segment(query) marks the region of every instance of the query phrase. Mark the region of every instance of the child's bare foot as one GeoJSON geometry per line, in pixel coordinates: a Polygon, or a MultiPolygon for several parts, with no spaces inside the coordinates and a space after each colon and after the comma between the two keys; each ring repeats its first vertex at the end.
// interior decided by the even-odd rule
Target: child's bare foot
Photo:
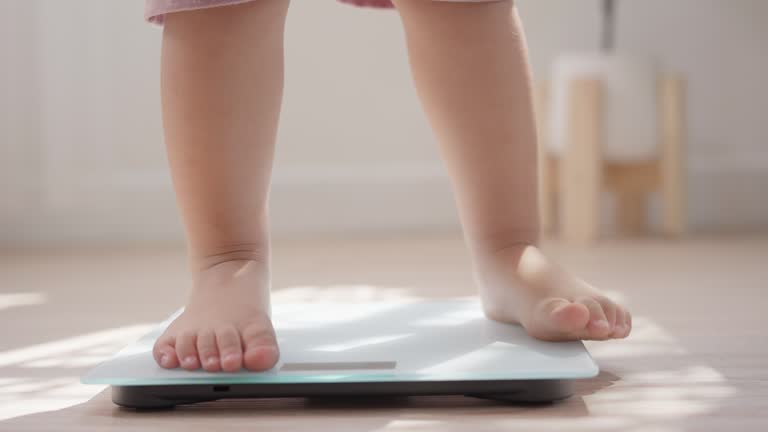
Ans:
{"type": "Polygon", "coordinates": [[[236,260],[217,264],[201,271],[196,275],[188,302],[184,312],[174,320],[155,344],[153,354],[158,364],[165,368],[181,367],[188,370],[203,368],[207,371],[222,371],[234,372],[244,367],[250,370],[259,371],[269,369],[275,365],[279,355],[275,334],[269,316],[269,275],[265,264],[256,261],[236,260]]]}
{"type": "Polygon", "coordinates": [[[486,254],[477,258],[477,273],[485,313],[490,319],[521,324],[531,336],[544,340],[557,341],[582,339],[601,340],[626,337],[630,332],[632,323],[630,313],[602,294],[599,290],[568,274],[543,255],[536,246],[521,244],[486,254]]]}

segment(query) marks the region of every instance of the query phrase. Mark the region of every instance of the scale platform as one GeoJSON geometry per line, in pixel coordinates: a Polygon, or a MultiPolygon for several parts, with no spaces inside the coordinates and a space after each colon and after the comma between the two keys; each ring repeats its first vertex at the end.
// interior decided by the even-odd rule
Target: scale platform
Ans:
{"type": "Polygon", "coordinates": [[[273,305],[273,319],[281,352],[280,361],[273,369],[264,372],[210,373],[204,371],[166,370],[156,365],[151,352],[154,341],[180,310],[142,338],[93,369],[82,378],[82,383],[111,385],[114,404],[135,408],[162,408],[191,403],[234,398],[454,395],[462,395],[515,402],[548,402],[571,396],[573,380],[594,377],[598,372],[597,366],[581,342],[543,342],[529,337],[521,327],[485,319],[477,299],[460,299],[411,301],[378,301],[366,303],[315,302],[273,305]]]}

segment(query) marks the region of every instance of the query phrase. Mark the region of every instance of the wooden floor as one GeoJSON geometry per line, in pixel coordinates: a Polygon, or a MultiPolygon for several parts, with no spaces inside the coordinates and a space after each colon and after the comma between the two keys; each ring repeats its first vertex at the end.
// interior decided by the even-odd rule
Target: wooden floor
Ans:
{"type": "MultiPolygon", "coordinates": [[[[113,431],[205,431],[237,427],[258,431],[488,431],[505,430],[550,431],[565,429],[591,431],[767,431],[768,421],[768,235],[694,238],[681,242],[663,240],[611,241],[588,250],[549,243],[548,250],[570,269],[625,300],[633,310],[636,328],[629,340],[588,344],[602,371],[598,377],[578,383],[576,395],[564,402],[541,406],[512,406],[461,397],[438,397],[377,400],[302,400],[226,401],[155,412],[135,412],[114,407],[106,390],[77,383],[81,373],[142,333],[181,304],[187,282],[182,252],[175,248],[66,250],[0,254],[0,425],[1,431],[113,431]]],[[[280,242],[275,247],[274,301],[329,299],[353,301],[381,298],[466,296],[474,293],[465,253],[458,238],[410,238],[354,240],[317,240],[298,243],[280,242]]]]}

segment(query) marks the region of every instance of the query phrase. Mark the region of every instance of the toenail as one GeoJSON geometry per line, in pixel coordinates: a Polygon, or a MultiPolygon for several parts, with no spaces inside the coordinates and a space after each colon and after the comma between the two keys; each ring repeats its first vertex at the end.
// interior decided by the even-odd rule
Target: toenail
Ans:
{"type": "Polygon", "coordinates": [[[277,351],[276,347],[270,346],[257,346],[249,349],[248,348],[248,352],[260,352],[265,354],[270,353],[268,354],[276,353],[277,351]]]}
{"type": "Polygon", "coordinates": [[[184,363],[188,364],[189,365],[194,364],[195,360],[195,358],[191,356],[184,358],[184,363]]]}
{"type": "Polygon", "coordinates": [[[206,361],[209,364],[215,364],[217,361],[217,357],[213,356],[212,357],[208,357],[206,361]]]}
{"type": "Polygon", "coordinates": [[[228,354],[223,357],[224,362],[229,361],[237,360],[238,356],[237,354],[228,354]]]}
{"type": "Polygon", "coordinates": [[[605,320],[598,320],[593,322],[593,326],[596,327],[605,328],[609,328],[610,326],[610,324],[605,320]]]}
{"type": "Polygon", "coordinates": [[[162,354],[160,360],[160,364],[163,366],[168,366],[170,362],[169,359],[168,355],[164,354],[162,354]]]}

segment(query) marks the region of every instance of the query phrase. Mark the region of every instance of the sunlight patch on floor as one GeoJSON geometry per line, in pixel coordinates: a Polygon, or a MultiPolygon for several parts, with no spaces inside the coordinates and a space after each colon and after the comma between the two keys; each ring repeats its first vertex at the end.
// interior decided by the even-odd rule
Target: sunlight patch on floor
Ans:
{"type": "Polygon", "coordinates": [[[678,343],[676,339],[658,324],[645,317],[633,317],[633,328],[629,338],[622,341],[611,341],[607,343],[599,342],[587,342],[588,348],[592,355],[599,358],[611,358],[634,357],[645,355],[681,356],[687,353],[678,343]]]}
{"type": "Polygon", "coordinates": [[[51,342],[0,352],[0,365],[3,369],[0,373],[0,420],[34,413],[66,408],[86,401],[105,388],[102,386],[82,385],[79,376],[89,368],[107,359],[119,350],[149,331],[152,325],[141,324],[115,328],[58,340],[51,342]],[[55,373],[56,377],[34,375],[43,373],[48,374],[55,373]]]}
{"type": "Polygon", "coordinates": [[[362,285],[321,285],[294,286],[273,290],[271,296],[274,301],[303,303],[315,301],[329,302],[338,301],[347,303],[352,302],[362,302],[412,299],[421,298],[410,293],[419,291],[411,288],[397,287],[385,287],[360,284],[362,285]]]}
{"type": "Polygon", "coordinates": [[[591,414],[601,416],[615,416],[618,412],[622,418],[632,420],[625,428],[632,431],[651,430],[664,424],[715,411],[723,401],[737,394],[737,389],[730,384],[724,375],[712,367],[705,364],[697,363],[696,358],[687,351],[675,337],[658,324],[645,317],[638,317],[634,322],[633,332],[629,339],[605,343],[587,342],[589,350],[599,363],[604,360],[633,362],[628,366],[634,370],[622,373],[609,389],[584,396],[584,401],[591,414]],[[643,358],[648,358],[647,362],[637,361],[643,358]]]}
{"type": "MultiPolygon", "coordinates": [[[[103,349],[105,353],[109,348],[118,348],[133,340],[150,329],[153,325],[147,324],[140,324],[101,331],[17,349],[0,352],[0,366],[5,367],[13,365],[21,367],[29,367],[29,363],[46,360],[55,362],[47,366],[59,366],[80,356],[80,352],[95,348],[103,349]]],[[[105,359],[109,355],[102,355],[98,361],[105,359]]],[[[116,349],[109,351],[116,353],[116,349]]],[[[88,357],[96,357],[89,354],[88,357]]]]}
{"type": "MultiPolygon", "coordinates": [[[[583,417],[565,419],[548,416],[537,417],[535,411],[515,418],[491,420],[493,426],[532,430],[557,430],[562,427],[579,427],[595,431],[620,428],[630,431],[650,430],[671,420],[683,420],[689,417],[715,411],[723,401],[735,395],[737,391],[719,371],[698,361],[683,348],[677,339],[660,325],[645,317],[636,317],[632,337],[626,340],[603,343],[587,343],[589,350],[599,363],[631,361],[634,365],[648,357],[647,367],[630,366],[609,388],[599,389],[593,393],[574,397],[582,399],[587,411],[583,417]]],[[[102,390],[104,386],[87,386],[79,384],[79,375],[92,366],[102,361],[151,330],[152,324],[138,324],[115,328],[0,352],[0,409],[0,419],[68,407],[85,401],[102,390]]],[[[407,301],[419,299],[411,294],[412,290],[404,287],[381,287],[363,284],[359,285],[300,286],[276,290],[273,294],[274,303],[315,303],[302,311],[309,320],[326,319],[330,322],[353,320],[381,310],[360,309],[359,315],[342,317],[329,316],[322,306],[343,302],[371,302],[382,306],[388,301],[407,301]]],[[[406,430],[416,428],[438,428],[440,424],[425,420],[396,419],[389,422],[380,430],[406,430]]],[[[0,308],[44,302],[46,297],[6,295],[0,298],[0,308]]],[[[349,341],[346,345],[382,343],[404,335],[392,334],[389,339],[349,341]]],[[[436,324],[449,325],[466,317],[448,316],[436,324]]],[[[350,348],[339,344],[319,347],[327,351],[338,351],[350,348]]],[[[482,364],[482,359],[465,357],[454,360],[482,364]]],[[[449,364],[442,364],[441,368],[451,369],[449,364]]]]}
{"type": "Polygon", "coordinates": [[[21,292],[19,293],[0,293],[0,310],[8,309],[16,307],[29,306],[42,304],[47,301],[47,294],[36,292],[21,292]]]}

